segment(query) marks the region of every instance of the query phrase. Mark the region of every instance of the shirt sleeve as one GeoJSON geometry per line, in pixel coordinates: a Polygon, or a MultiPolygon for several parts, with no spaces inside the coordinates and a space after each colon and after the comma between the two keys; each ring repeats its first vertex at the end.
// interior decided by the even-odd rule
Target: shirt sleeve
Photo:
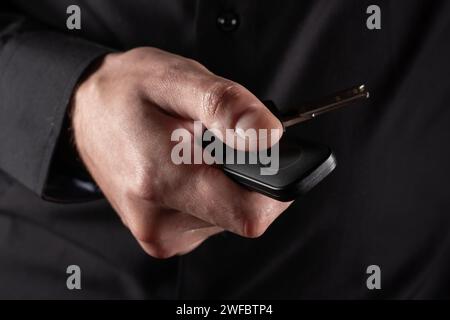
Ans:
{"type": "Polygon", "coordinates": [[[48,29],[28,19],[23,15],[0,9],[0,169],[42,197],[46,189],[52,160],[61,134],[67,109],[73,90],[84,71],[93,61],[112,50],[80,38],[48,29]]]}

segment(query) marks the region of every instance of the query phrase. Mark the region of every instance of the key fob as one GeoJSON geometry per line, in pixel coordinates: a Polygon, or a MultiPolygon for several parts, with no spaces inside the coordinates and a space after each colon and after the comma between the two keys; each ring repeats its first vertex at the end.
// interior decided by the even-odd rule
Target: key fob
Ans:
{"type": "MultiPolygon", "coordinates": [[[[285,133],[279,143],[279,164],[277,173],[272,175],[265,175],[261,174],[261,169],[270,165],[264,165],[259,161],[255,164],[229,164],[223,163],[222,168],[229,177],[238,183],[250,189],[280,201],[290,201],[295,199],[300,196],[305,194],[331,173],[336,166],[336,160],[330,148],[326,146],[289,137],[289,133],[285,133]]],[[[244,151],[233,151],[236,153],[240,153],[244,151]]]]}

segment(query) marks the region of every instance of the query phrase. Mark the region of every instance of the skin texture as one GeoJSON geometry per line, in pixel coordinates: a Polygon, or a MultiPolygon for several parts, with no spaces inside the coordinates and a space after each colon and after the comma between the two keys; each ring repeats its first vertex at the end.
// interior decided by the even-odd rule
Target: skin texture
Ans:
{"type": "Polygon", "coordinates": [[[83,79],[74,93],[72,104],[72,123],[77,149],[87,168],[125,224],[145,251],[153,257],[166,258],[193,250],[209,237],[225,230],[250,238],[261,236],[269,226],[290,204],[277,201],[241,187],[225,176],[219,168],[206,165],[175,165],[170,158],[171,150],[175,143],[170,140],[172,130],[179,128],[191,129],[194,120],[200,120],[208,128],[223,130],[230,128],[280,129],[276,142],[282,134],[282,125],[257,98],[242,86],[213,74],[197,62],[153,48],[136,48],[124,53],[109,54],[83,79]]]}

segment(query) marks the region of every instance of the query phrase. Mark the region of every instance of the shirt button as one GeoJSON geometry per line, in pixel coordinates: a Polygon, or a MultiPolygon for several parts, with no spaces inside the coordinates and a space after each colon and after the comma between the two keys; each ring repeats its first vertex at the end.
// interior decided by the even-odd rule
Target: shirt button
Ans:
{"type": "Polygon", "coordinates": [[[234,31],[238,28],[239,24],[239,18],[237,14],[230,12],[220,14],[217,18],[217,25],[220,30],[225,32],[229,32],[234,31]]]}

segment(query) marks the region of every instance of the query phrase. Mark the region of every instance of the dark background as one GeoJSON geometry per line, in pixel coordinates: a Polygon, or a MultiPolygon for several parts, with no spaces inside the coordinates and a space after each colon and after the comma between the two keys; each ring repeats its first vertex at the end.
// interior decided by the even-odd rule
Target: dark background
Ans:
{"type": "Polygon", "coordinates": [[[0,19],[0,298],[309,298],[448,298],[450,293],[450,204],[448,186],[450,156],[449,63],[450,1],[391,1],[324,0],[310,1],[46,1],[3,1],[0,19]],[[81,204],[61,205],[41,200],[52,165],[52,155],[58,140],[71,91],[82,71],[96,57],[112,49],[126,50],[138,46],[153,46],[196,59],[215,73],[241,83],[262,99],[272,99],[285,111],[328,93],[364,82],[371,92],[371,99],[362,105],[327,115],[296,128],[298,136],[329,145],[337,155],[338,167],[330,176],[306,196],[298,200],[260,239],[250,240],[226,233],[212,238],[191,254],[161,262],[144,254],[105,200],[81,204]],[[81,265],[83,290],[71,292],[65,288],[66,267],[71,264],[81,265]],[[67,32],[65,10],[69,4],[78,4],[82,11],[82,31],[67,32]],[[382,272],[382,290],[369,291],[366,287],[366,267],[372,264],[380,265],[382,272]],[[378,4],[382,11],[382,30],[366,29],[366,7],[371,4],[378,4]],[[236,30],[227,33],[216,25],[217,17],[232,12],[238,16],[240,23],[236,30]]]}

